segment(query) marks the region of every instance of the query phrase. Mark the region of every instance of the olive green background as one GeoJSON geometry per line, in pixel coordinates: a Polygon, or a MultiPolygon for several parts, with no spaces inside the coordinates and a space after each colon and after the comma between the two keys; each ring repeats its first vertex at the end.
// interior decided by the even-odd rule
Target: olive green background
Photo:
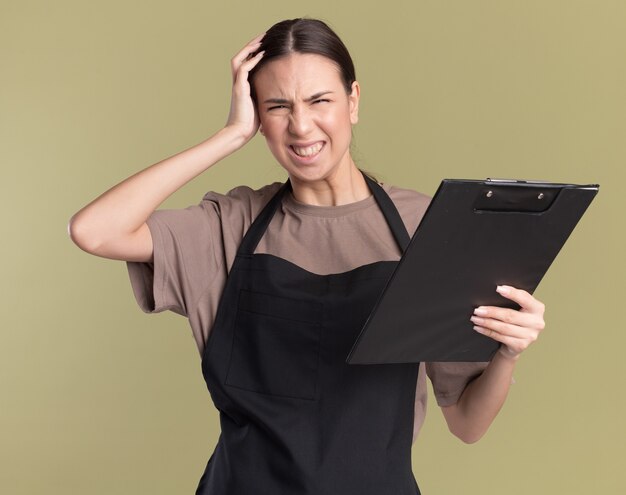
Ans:
{"type": "MultiPolygon", "coordinates": [[[[0,492],[10,494],[192,494],[219,435],[218,417],[201,376],[198,353],[186,320],[170,312],[146,316],[135,304],[124,263],[88,255],[71,243],[66,230],[70,216],[110,187],[143,168],[202,141],[225,124],[230,101],[230,58],[250,39],[278,20],[306,15],[325,19],[342,37],[353,55],[362,89],[360,121],[355,128],[355,156],[360,166],[388,182],[433,194],[441,178],[509,177],[602,185],[600,192],[534,295],[546,303],[547,330],[519,361],[509,400],[483,440],[467,446],[449,434],[431,395],[429,416],[413,451],[414,472],[424,494],[622,493],[625,479],[624,362],[624,193],[626,146],[626,4],[620,0],[443,1],[305,2],[269,0],[263,2],[61,1],[0,1],[0,103],[2,250],[0,377],[0,492]]],[[[198,203],[206,190],[226,191],[242,182],[255,187],[286,178],[259,137],[178,191],[160,207],[177,208],[198,203]]]]}

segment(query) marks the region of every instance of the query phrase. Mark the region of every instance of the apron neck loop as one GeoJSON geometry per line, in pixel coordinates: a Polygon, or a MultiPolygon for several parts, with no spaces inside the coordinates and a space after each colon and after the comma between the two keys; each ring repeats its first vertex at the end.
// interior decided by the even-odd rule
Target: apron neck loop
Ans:
{"type": "Polygon", "coordinates": [[[402,253],[406,251],[410,241],[410,236],[394,204],[388,195],[378,183],[361,171],[386,219],[389,226],[402,253]]]}
{"type": "MultiPolygon", "coordinates": [[[[242,255],[249,256],[253,254],[270,222],[276,210],[281,203],[284,195],[292,190],[291,184],[288,178],[255,219],[245,235],[238,250],[238,255],[242,255]]],[[[404,253],[410,241],[410,237],[402,220],[395,206],[389,196],[378,183],[359,170],[362,174],[368,186],[380,208],[387,222],[402,253],[404,253]]]]}

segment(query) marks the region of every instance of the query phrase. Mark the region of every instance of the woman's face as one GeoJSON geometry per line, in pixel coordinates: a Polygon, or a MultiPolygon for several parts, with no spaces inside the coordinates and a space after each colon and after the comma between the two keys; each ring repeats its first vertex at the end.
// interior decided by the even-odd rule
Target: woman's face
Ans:
{"type": "Polygon", "coordinates": [[[293,53],[268,63],[257,72],[254,79],[261,130],[272,153],[289,174],[291,179],[300,182],[309,182],[334,178],[338,171],[347,170],[352,164],[349,148],[351,140],[351,129],[358,119],[359,83],[353,83],[351,96],[347,94],[336,63],[323,56],[315,54],[293,53]]]}

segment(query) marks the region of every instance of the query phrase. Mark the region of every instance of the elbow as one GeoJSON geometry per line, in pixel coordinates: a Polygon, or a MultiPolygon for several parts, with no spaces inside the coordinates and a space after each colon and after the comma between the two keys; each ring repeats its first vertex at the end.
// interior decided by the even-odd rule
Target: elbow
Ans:
{"type": "Polygon", "coordinates": [[[459,403],[442,407],[442,409],[449,431],[456,437],[464,443],[471,444],[478,442],[486,432],[489,426],[490,422],[486,422],[484,418],[476,417],[473,415],[468,415],[459,403]]]}
{"type": "Polygon", "coordinates": [[[93,236],[89,235],[89,231],[77,217],[78,214],[74,214],[69,220],[67,226],[67,233],[71,240],[82,250],[88,253],[93,254],[98,250],[99,243],[93,236]]]}
{"type": "Polygon", "coordinates": [[[481,434],[479,435],[456,435],[463,443],[468,444],[473,444],[477,442],[481,439],[483,435],[481,434]]]}
{"type": "Polygon", "coordinates": [[[473,444],[479,441],[484,435],[485,431],[480,430],[467,427],[461,427],[453,425],[449,425],[449,430],[453,435],[466,444],[473,444]]]}

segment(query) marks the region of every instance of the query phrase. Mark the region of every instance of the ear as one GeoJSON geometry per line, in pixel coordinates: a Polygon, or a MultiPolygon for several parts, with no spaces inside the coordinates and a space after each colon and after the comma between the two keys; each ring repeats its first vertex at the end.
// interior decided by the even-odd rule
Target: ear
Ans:
{"type": "Polygon", "coordinates": [[[351,124],[356,124],[358,121],[358,114],[360,94],[360,87],[358,82],[354,81],[352,84],[352,93],[348,96],[349,102],[350,118],[351,124]]]}
{"type": "Polygon", "coordinates": [[[264,135],[264,133],[263,129],[262,124],[259,124],[259,130],[260,134],[264,135]]]}

